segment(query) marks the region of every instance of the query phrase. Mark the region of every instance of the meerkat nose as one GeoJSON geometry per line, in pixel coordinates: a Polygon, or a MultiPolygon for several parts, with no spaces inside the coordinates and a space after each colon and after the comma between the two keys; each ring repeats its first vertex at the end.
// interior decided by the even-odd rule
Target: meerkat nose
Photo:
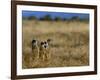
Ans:
{"type": "Polygon", "coordinates": [[[47,47],[45,46],[44,46],[45,48],[47,47]]]}

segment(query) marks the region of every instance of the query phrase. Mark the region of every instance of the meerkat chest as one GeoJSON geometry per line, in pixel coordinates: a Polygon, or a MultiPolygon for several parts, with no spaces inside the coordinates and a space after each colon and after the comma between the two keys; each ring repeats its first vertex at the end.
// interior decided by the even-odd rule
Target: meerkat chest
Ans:
{"type": "Polygon", "coordinates": [[[38,47],[34,47],[32,50],[32,52],[38,52],[39,50],[39,48],[38,47]]]}
{"type": "Polygon", "coordinates": [[[49,53],[50,49],[49,48],[47,49],[40,49],[40,53],[44,53],[45,54],[49,53]]]}

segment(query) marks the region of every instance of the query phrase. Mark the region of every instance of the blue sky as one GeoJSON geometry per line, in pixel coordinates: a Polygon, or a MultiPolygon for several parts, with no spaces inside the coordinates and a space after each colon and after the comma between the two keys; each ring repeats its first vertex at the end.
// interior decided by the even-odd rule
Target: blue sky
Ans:
{"type": "Polygon", "coordinates": [[[53,18],[58,17],[70,19],[71,18],[74,16],[77,16],[82,19],[86,18],[84,19],[89,19],[89,14],[83,13],[71,13],[57,12],[52,12],[38,11],[25,11],[27,10],[24,11],[23,9],[22,14],[23,17],[36,16],[38,18],[44,17],[45,15],[49,15],[53,18]]]}

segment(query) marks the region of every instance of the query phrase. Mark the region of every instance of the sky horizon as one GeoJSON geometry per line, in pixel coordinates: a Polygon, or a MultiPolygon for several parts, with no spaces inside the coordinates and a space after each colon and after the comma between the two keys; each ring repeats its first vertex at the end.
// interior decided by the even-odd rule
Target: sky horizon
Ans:
{"type": "Polygon", "coordinates": [[[89,14],[83,13],[72,13],[58,12],[52,12],[38,11],[31,11],[23,10],[22,13],[22,17],[27,17],[34,16],[39,19],[40,18],[42,18],[47,15],[50,15],[53,20],[55,17],[59,17],[63,19],[65,18],[66,19],[70,19],[75,16],[77,16],[81,19],[89,19],[89,14]]]}

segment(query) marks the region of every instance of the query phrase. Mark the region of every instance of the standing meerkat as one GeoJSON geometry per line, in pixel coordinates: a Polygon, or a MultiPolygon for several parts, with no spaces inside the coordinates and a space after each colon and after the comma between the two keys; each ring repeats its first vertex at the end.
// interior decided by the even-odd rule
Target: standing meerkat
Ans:
{"type": "Polygon", "coordinates": [[[32,55],[33,59],[38,59],[39,57],[39,50],[38,41],[36,40],[32,40],[32,55]]]}
{"type": "Polygon", "coordinates": [[[40,52],[39,56],[43,61],[46,60],[50,59],[51,56],[50,51],[50,45],[49,44],[51,40],[49,39],[46,41],[42,41],[40,44],[40,52]]]}

